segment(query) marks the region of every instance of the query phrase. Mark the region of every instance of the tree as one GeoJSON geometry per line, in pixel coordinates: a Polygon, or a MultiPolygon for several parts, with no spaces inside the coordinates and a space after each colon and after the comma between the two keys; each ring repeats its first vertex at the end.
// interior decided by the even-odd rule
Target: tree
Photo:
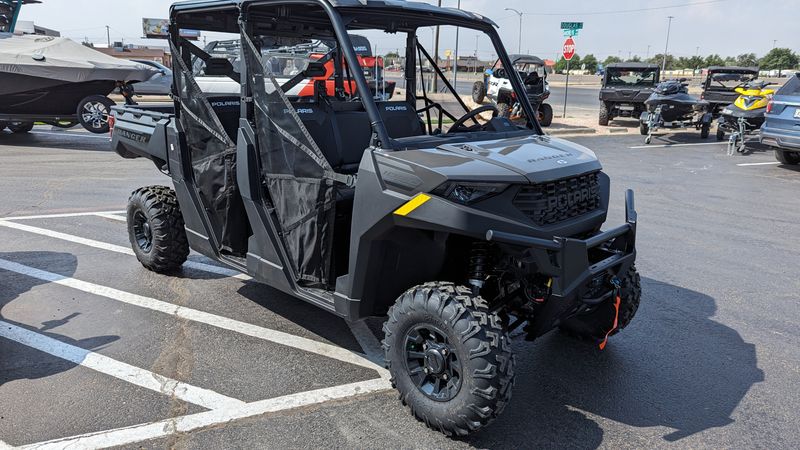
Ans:
{"type": "Polygon", "coordinates": [[[633,55],[628,61],[633,62],[640,62],[642,61],[641,57],[637,55],[633,55]]]}
{"type": "MultiPolygon", "coordinates": [[[[667,55],[666,61],[666,65],[665,70],[674,70],[676,67],[676,60],[673,55],[667,55]]],[[[663,54],[657,54],[646,61],[649,63],[654,64],[662,67],[663,58],[663,54]]]]}
{"type": "Polygon", "coordinates": [[[773,48],[760,60],[760,68],[768,70],[779,70],[778,76],[782,76],[782,70],[787,69],[792,69],[798,66],[799,60],[798,55],[788,48],[773,48]]]}
{"type": "Polygon", "coordinates": [[[587,54],[582,60],[582,64],[585,64],[585,69],[590,73],[594,73],[597,71],[599,62],[593,54],[587,54]]]}
{"type": "Polygon", "coordinates": [[[710,55],[709,55],[705,58],[704,63],[706,67],[713,66],[721,66],[725,65],[725,61],[720,55],[716,54],[712,54],[710,55]]]}
{"type": "MultiPolygon", "coordinates": [[[[556,63],[554,69],[555,72],[560,73],[565,72],[567,67],[567,61],[562,56],[556,63]]],[[[573,57],[569,62],[569,66],[570,70],[580,69],[581,59],[577,53],[573,57]]]]}
{"type": "Polygon", "coordinates": [[[615,56],[609,56],[603,61],[603,65],[606,66],[610,65],[609,64],[622,62],[622,61],[619,57],[615,56]]]}
{"type": "Polygon", "coordinates": [[[741,66],[758,66],[758,59],[755,53],[744,53],[746,54],[741,54],[736,57],[736,65],[741,66]]]}

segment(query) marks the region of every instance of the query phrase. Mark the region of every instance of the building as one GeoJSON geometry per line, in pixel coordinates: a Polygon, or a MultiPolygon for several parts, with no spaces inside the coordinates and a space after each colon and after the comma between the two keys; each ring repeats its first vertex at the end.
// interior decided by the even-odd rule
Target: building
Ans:
{"type": "Polygon", "coordinates": [[[56,37],[61,37],[61,32],[47,28],[37,25],[33,21],[29,21],[17,20],[14,33],[18,35],[40,35],[56,37]]]}
{"type": "Polygon", "coordinates": [[[171,68],[171,58],[169,53],[165,49],[140,46],[128,45],[123,46],[121,43],[115,43],[114,47],[108,48],[93,47],[94,49],[105,54],[115,57],[128,60],[144,60],[153,61],[171,68]]]}

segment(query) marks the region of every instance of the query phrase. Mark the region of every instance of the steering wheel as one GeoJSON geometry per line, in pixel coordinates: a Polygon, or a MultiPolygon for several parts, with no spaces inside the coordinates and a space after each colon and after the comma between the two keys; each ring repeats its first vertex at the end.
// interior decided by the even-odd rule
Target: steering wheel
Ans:
{"type": "Polygon", "coordinates": [[[495,105],[483,105],[467,113],[455,122],[448,131],[448,134],[459,131],[470,131],[480,124],[478,124],[468,127],[463,126],[465,122],[476,117],[485,112],[492,111],[492,117],[498,117],[499,111],[495,105]]]}

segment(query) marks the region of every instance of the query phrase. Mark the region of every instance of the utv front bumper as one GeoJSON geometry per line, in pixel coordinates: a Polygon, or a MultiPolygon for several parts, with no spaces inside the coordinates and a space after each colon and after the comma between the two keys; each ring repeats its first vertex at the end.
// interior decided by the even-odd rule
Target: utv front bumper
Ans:
{"type": "Polygon", "coordinates": [[[574,311],[582,305],[595,305],[613,296],[613,289],[602,289],[602,285],[614,277],[622,278],[633,264],[636,256],[635,241],[637,216],[634,206],[634,193],[630,189],[626,193],[626,223],[617,227],[597,234],[586,239],[579,239],[556,237],[550,240],[517,234],[489,230],[486,235],[486,240],[523,248],[523,262],[535,264],[536,272],[552,277],[549,305],[556,305],[557,311],[551,311],[548,315],[555,319],[574,311]]]}

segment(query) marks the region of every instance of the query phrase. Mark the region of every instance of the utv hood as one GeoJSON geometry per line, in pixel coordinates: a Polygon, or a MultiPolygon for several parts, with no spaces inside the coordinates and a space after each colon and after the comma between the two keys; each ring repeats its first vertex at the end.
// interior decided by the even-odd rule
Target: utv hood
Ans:
{"type": "Polygon", "coordinates": [[[578,174],[602,169],[602,166],[592,151],[582,146],[564,140],[541,135],[533,135],[525,137],[473,143],[457,144],[448,144],[440,146],[438,150],[457,154],[461,156],[475,159],[504,169],[522,176],[532,183],[539,183],[571,176],[578,174]]]}

